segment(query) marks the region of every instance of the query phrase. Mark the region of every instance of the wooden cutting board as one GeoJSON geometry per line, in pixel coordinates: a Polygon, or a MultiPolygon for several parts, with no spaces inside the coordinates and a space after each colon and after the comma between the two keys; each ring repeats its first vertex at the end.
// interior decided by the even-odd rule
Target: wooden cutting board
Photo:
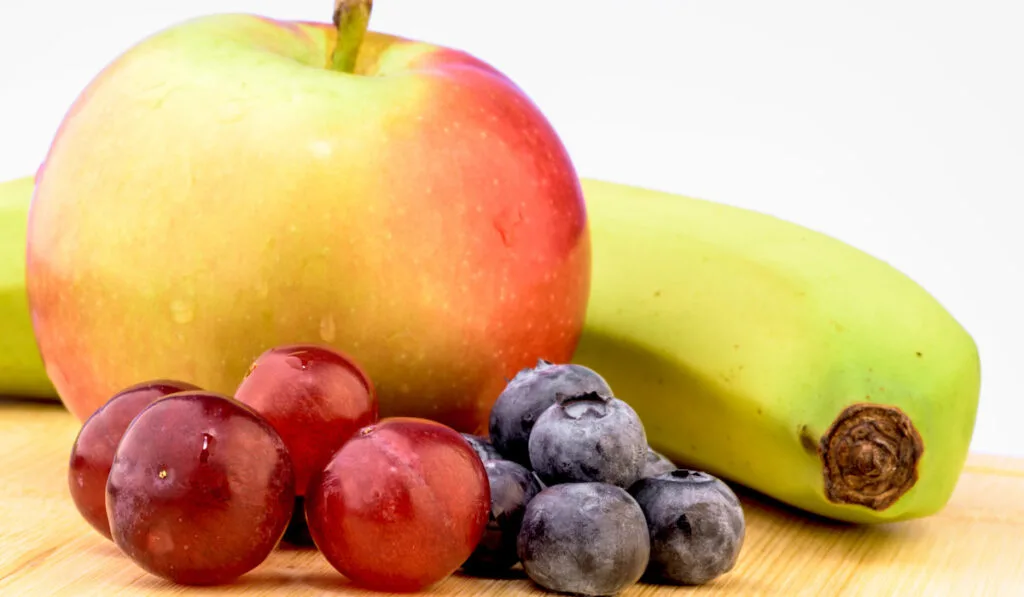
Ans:
{"type": "MultiPolygon", "coordinates": [[[[749,531],[736,569],[712,583],[699,588],[670,588],[638,584],[621,594],[625,597],[659,597],[701,595],[854,596],[900,595],[911,596],[956,595],[1024,596],[1024,460],[985,456],[972,456],[954,496],[944,511],[928,519],[871,527],[843,525],[813,518],[760,497],[741,492],[749,531]]],[[[154,595],[374,595],[348,585],[313,549],[280,548],[262,565],[230,586],[206,589],[175,586],[142,571],[80,518],[67,492],[66,470],[69,451],[79,425],[59,404],[0,400],[0,569],[0,595],[15,597],[154,595]]],[[[518,579],[500,581],[472,579],[456,574],[430,590],[434,595],[490,596],[545,595],[520,574],[518,579]]]]}

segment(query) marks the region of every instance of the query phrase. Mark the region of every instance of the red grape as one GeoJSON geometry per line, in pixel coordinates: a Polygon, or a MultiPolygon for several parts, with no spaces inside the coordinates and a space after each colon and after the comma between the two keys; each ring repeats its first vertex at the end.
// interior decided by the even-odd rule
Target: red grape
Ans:
{"type": "Polygon", "coordinates": [[[272,426],[250,407],[228,397],[208,392],[189,392],[172,395],[147,406],[128,427],[116,451],[106,490],[106,504],[114,542],[138,565],[153,574],[181,584],[219,584],[229,582],[261,564],[279,542],[291,516],[294,500],[294,470],[286,446],[272,426]]]}
{"type": "Polygon", "coordinates": [[[327,466],[313,477],[306,499],[306,516],[313,540],[330,563],[352,581],[367,588],[388,591],[414,591],[433,585],[457,570],[474,550],[484,532],[490,510],[489,485],[484,467],[472,448],[458,432],[439,423],[418,418],[389,418],[359,431],[333,455],[327,466]]]}
{"type": "Polygon", "coordinates": [[[125,430],[134,417],[145,407],[156,400],[173,393],[189,390],[199,390],[195,385],[175,380],[152,380],[129,387],[117,393],[85,421],[72,447],[68,473],[69,490],[76,507],[87,522],[107,538],[111,538],[105,503],[106,484],[115,452],[125,430]]]}
{"type": "Polygon", "coordinates": [[[359,429],[376,421],[378,417],[378,405],[374,388],[369,378],[351,358],[330,348],[313,345],[287,345],[268,350],[257,358],[235,393],[236,399],[252,407],[274,426],[287,446],[295,467],[296,495],[304,495],[311,475],[323,467],[335,450],[359,429]]]}

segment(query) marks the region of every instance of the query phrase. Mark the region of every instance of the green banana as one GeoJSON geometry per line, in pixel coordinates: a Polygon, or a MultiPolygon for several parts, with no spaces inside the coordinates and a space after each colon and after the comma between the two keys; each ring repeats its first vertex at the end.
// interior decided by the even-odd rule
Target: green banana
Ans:
{"type": "Polygon", "coordinates": [[[592,235],[593,264],[591,296],[585,326],[574,362],[596,369],[642,417],[651,445],[684,466],[700,468],[808,512],[843,521],[869,524],[933,515],[946,504],[963,468],[973,431],[980,390],[980,360],[973,338],[928,292],[888,264],[831,237],[758,212],[616,183],[582,180],[592,235]]]}
{"type": "Polygon", "coordinates": [[[57,398],[57,394],[47,375],[38,349],[30,320],[25,281],[26,241],[28,212],[34,186],[34,178],[30,176],[0,183],[0,396],[15,396],[49,398],[57,398]]]}

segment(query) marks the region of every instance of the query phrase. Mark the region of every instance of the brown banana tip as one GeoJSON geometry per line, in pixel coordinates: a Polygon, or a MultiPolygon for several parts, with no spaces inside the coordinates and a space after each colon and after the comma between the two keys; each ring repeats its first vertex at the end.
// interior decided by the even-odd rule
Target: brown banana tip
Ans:
{"type": "Polygon", "coordinates": [[[824,486],[826,497],[834,503],[861,505],[879,511],[889,508],[918,481],[918,463],[923,452],[923,442],[911,419],[901,410],[893,406],[860,403],[846,407],[822,437],[819,446],[819,453],[824,469],[824,486]]]}

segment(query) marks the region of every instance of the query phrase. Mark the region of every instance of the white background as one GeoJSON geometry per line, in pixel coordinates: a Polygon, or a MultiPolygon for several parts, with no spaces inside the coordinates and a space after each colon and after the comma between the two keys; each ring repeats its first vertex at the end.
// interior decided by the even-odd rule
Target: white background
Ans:
{"type": "MultiPolygon", "coordinates": [[[[983,391],[973,449],[1024,456],[1024,433],[1012,431],[1024,416],[1024,316],[1024,246],[1020,205],[1024,195],[1024,4],[1018,0],[929,1],[655,0],[579,1],[377,0],[370,28],[467,50],[509,74],[540,106],[563,137],[581,175],[658,188],[768,212],[831,234],[894,264],[935,294],[975,337],[982,353],[983,391]]],[[[184,19],[209,12],[253,12],[280,19],[329,20],[333,0],[0,1],[0,180],[33,173],[69,103],[100,68],[142,37],[184,19]]]]}

